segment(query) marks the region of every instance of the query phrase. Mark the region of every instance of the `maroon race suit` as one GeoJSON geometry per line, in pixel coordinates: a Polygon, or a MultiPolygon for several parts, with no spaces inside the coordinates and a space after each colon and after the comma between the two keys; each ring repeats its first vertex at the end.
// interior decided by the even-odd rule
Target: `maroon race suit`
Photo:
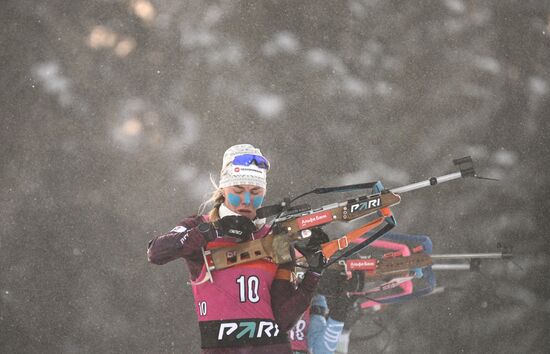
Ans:
{"type": "MultiPolygon", "coordinates": [[[[290,270],[293,266],[277,265],[266,259],[224,269],[212,271],[213,282],[204,281],[205,269],[202,249],[227,246],[236,243],[232,238],[219,237],[209,244],[200,231],[196,229],[199,224],[208,220],[208,216],[192,216],[183,220],[170,232],[153,238],[149,243],[147,254],[150,262],[160,265],[179,258],[184,258],[187,263],[195,299],[195,308],[199,321],[202,353],[228,353],[232,354],[259,353],[292,353],[287,334],[309,305],[317,286],[320,276],[312,272],[307,272],[299,287],[295,288],[290,281],[290,270]]],[[[265,236],[268,227],[265,226],[252,236],[257,239],[265,236]]]]}

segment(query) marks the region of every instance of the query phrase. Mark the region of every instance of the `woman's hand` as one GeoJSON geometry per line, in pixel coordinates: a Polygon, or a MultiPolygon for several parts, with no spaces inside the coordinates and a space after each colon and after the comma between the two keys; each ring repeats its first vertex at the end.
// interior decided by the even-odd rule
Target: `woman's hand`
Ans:
{"type": "Polygon", "coordinates": [[[311,228],[312,234],[307,240],[308,241],[303,240],[295,243],[294,247],[303,255],[305,256],[308,263],[309,269],[314,272],[321,274],[323,270],[326,263],[326,260],[324,256],[321,251],[321,245],[329,241],[329,237],[321,228],[316,228],[312,229],[311,228]]]}

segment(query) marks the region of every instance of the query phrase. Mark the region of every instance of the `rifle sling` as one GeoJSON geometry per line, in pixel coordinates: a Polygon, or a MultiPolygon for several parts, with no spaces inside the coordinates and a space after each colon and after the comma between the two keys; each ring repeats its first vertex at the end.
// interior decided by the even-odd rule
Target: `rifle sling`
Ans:
{"type": "Polygon", "coordinates": [[[385,217],[379,217],[374,220],[348,233],[342,237],[322,244],[322,252],[325,258],[329,259],[333,255],[340,250],[345,249],[353,241],[359,238],[371,230],[379,226],[384,221],[385,217]]]}
{"type": "Polygon", "coordinates": [[[325,264],[324,268],[328,267],[332,264],[343,258],[349,257],[355,254],[361,250],[366,247],[392,229],[395,225],[388,222],[383,228],[379,230],[373,235],[337,257],[332,259],[325,264]]]}

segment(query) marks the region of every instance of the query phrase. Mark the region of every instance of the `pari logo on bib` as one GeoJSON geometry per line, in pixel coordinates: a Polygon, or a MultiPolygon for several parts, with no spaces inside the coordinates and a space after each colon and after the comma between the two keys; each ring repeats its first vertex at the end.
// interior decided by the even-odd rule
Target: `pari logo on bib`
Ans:
{"type": "Polygon", "coordinates": [[[267,172],[270,166],[268,160],[261,154],[260,150],[249,144],[239,144],[231,147],[224,153],[219,185],[220,188],[238,185],[253,185],[266,189],[266,180],[267,172]]]}

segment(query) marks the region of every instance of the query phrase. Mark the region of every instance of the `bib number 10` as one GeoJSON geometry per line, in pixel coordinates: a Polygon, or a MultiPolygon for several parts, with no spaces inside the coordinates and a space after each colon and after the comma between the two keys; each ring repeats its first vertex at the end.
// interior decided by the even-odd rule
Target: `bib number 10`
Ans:
{"type": "Polygon", "coordinates": [[[256,276],[249,276],[248,278],[242,275],[235,280],[239,286],[239,299],[241,303],[248,301],[252,303],[257,303],[259,300],[259,278],[256,276]]]}

